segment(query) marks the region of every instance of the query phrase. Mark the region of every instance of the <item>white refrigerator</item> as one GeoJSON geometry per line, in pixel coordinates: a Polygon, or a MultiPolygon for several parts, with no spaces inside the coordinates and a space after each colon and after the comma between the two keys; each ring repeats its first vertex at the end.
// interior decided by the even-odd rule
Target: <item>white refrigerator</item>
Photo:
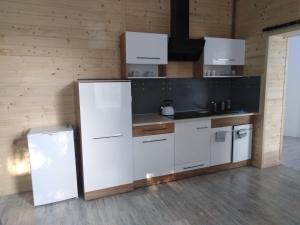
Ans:
{"type": "Polygon", "coordinates": [[[86,194],[96,191],[129,184],[133,184],[133,160],[132,137],[132,124],[131,101],[131,85],[130,81],[102,81],[78,80],[80,116],[81,134],[81,151],[84,189],[86,199],[91,199],[86,194]]]}
{"type": "Polygon", "coordinates": [[[34,206],[47,204],[78,197],[76,168],[74,144],[74,138],[72,126],[59,126],[61,127],[41,128],[31,129],[27,136],[30,159],[33,194],[34,206]]]}

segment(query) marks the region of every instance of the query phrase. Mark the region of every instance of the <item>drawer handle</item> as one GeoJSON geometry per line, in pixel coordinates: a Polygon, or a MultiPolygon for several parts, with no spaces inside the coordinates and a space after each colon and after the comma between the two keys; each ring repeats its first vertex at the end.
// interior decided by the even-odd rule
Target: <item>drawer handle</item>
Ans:
{"type": "Polygon", "coordinates": [[[104,139],[115,138],[123,136],[123,134],[114,134],[116,135],[106,136],[98,137],[92,138],[95,140],[104,139]]]}
{"type": "Polygon", "coordinates": [[[207,129],[209,128],[206,126],[204,127],[199,127],[195,128],[198,130],[207,129]]]}
{"type": "Polygon", "coordinates": [[[157,142],[166,141],[167,140],[165,137],[164,139],[160,139],[145,141],[142,142],[144,143],[148,143],[157,142]]]}
{"type": "Polygon", "coordinates": [[[136,59],[148,59],[159,60],[162,58],[158,57],[147,57],[137,56],[136,59]]]}
{"type": "Polygon", "coordinates": [[[232,62],[236,60],[237,59],[231,58],[218,58],[217,61],[228,61],[232,62]]]}
{"type": "Polygon", "coordinates": [[[204,165],[206,164],[200,164],[198,165],[186,167],[183,168],[184,170],[189,169],[200,167],[206,166],[204,165]]]}

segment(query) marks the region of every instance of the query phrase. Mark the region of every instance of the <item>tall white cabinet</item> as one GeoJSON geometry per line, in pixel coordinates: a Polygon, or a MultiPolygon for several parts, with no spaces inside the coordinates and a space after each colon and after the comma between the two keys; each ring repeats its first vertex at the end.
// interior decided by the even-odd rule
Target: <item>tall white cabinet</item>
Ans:
{"type": "Polygon", "coordinates": [[[105,195],[110,188],[114,187],[119,187],[120,192],[129,190],[133,181],[133,161],[132,138],[132,124],[131,101],[131,83],[127,81],[95,81],[82,80],[78,81],[79,95],[80,114],[81,134],[82,158],[83,179],[85,199],[89,199],[105,195]]]}

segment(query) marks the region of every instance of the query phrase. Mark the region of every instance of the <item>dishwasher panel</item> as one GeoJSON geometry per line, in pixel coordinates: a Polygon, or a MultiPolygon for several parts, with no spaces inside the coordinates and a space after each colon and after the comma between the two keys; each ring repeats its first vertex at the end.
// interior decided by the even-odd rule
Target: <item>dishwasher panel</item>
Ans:
{"type": "Polygon", "coordinates": [[[247,160],[251,159],[252,151],[252,133],[253,125],[251,124],[245,124],[247,125],[234,126],[233,148],[233,163],[247,160]]]}

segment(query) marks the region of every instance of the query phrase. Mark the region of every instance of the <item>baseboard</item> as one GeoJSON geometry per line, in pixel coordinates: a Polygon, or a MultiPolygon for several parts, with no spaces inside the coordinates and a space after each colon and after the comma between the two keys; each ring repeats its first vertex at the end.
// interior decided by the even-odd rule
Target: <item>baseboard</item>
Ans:
{"type": "Polygon", "coordinates": [[[201,175],[214,173],[231,169],[239,168],[245,166],[251,165],[251,160],[246,160],[248,161],[244,161],[236,163],[231,163],[220,165],[204,168],[188,171],[171,174],[163,176],[156,177],[148,179],[143,179],[132,182],[134,183],[114,187],[90,192],[84,192],[84,200],[91,200],[95,199],[109,196],[123,193],[131,191],[137,188],[165,183],[201,175]]]}
{"type": "Polygon", "coordinates": [[[105,197],[109,196],[123,193],[131,191],[134,189],[134,185],[131,183],[129,184],[127,184],[110,188],[98,190],[97,191],[87,192],[84,193],[84,199],[87,200],[91,200],[103,197],[105,197]]]}

